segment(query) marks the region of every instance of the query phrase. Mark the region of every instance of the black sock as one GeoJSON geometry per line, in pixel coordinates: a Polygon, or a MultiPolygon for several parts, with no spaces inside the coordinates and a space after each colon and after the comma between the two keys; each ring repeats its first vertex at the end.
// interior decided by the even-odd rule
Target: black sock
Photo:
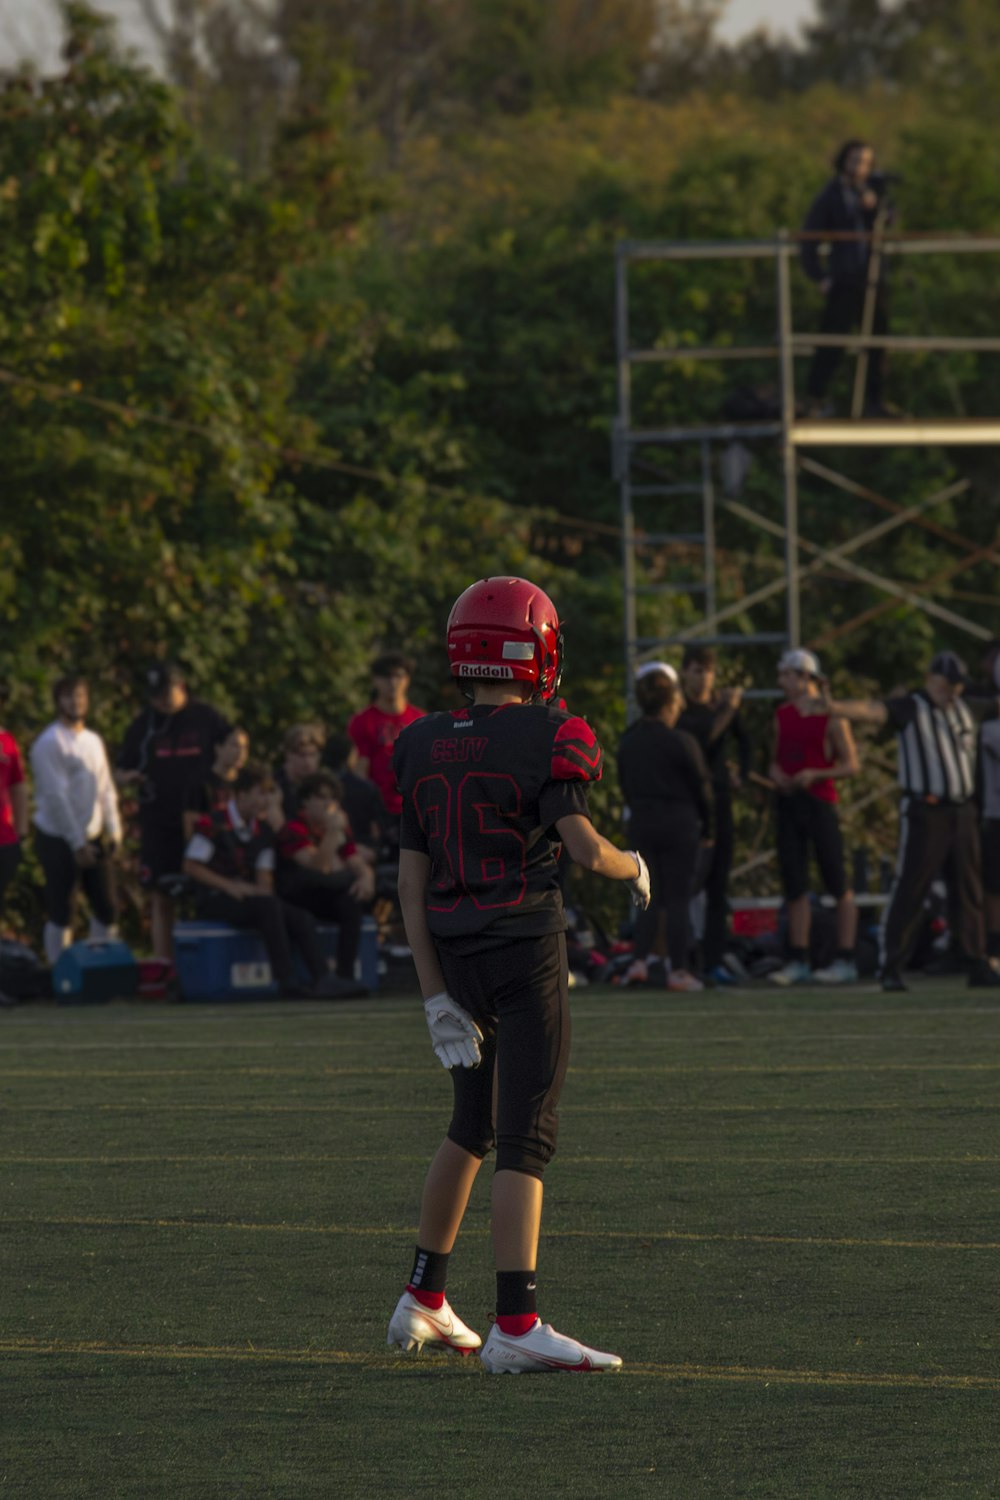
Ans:
{"type": "Polygon", "coordinates": [[[794,962],[806,963],[808,959],[808,949],[804,946],[796,946],[790,945],[788,949],[790,960],[794,962]]]}
{"type": "Polygon", "coordinates": [[[843,947],[837,949],[836,956],[838,960],[848,963],[854,963],[854,948],[843,947]]]}
{"type": "Polygon", "coordinates": [[[497,1299],[496,1310],[498,1316],[537,1315],[536,1294],[536,1272],[532,1271],[497,1272],[497,1299]]]}
{"type": "Polygon", "coordinates": [[[408,1285],[426,1292],[444,1292],[446,1288],[449,1254],[424,1250],[418,1245],[416,1249],[414,1263],[408,1285]]]}

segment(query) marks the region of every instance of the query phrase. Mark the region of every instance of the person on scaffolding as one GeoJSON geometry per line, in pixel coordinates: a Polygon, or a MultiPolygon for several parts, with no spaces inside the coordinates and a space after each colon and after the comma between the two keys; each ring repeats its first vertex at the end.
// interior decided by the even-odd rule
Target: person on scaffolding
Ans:
{"type": "MultiPolygon", "coordinates": [[[[819,286],[825,297],[820,333],[843,336],[858,328],[864,329],[869,280],[873,299],[868,308],[871,333],[879,337],[888,333],[888,292],[883,261],[877,246],[878,235],[891,221],[891,210],[885,195],[887,176],[874,172],[874,150],[868,142],[854,138],[843,145],[834,158],[835,175],[814,199],[802,227],[801,262],[806,274],[819,286]],[[826,256],[821,255],[824,234],[831,235],[826,256]],[[875,234],[876,240],[846,237],[875,234]],[[872,263],[873,247],[878,262],[872,263]]],[[[814,418],[834,415],[826,393],[844,350],[825,346],[815,350],[809,371],[807,387],[807,415],[814,418]]],[[[884,350],[868,350],[863,411],[868,419],[889,416],[882,399],[884,350]]]]}

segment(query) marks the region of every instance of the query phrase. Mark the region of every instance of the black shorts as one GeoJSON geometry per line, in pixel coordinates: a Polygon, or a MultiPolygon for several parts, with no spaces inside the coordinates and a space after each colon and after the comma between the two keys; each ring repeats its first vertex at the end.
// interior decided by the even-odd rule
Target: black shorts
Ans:
{"type": "Polygon", "coordinates": [[[812,846],[826,891],[837,900],[843,897],[848,888],[844,865],[843,843],[836,804],[799,792],[778,797],[776,843],[783,893],[788,902],[800,898],[809,891],[809,853],[812,846]]]}
{"type": "Polygon", "coordinates": [[[984,891],[991,896],[1000,897],[1000,819],[988,819],[983,822],[981,830],[981,853],[984,891]]]}
{"type": "Polygon", "coordinates": [[[454,1109],[447,1137],[472,1154],[484,1158],[495,1145],[497,1170],[514,1170],[540,1178],[556,1147],[559,1100],[568,1064],[570,1041],[567,958],[565,932],[511,940],[488,950],[463,955],[439,941],[437,948],[448,993],[472,1014],[484,1033],[481,1065],[476,1069],[453,1068],[454,1109]]]}
{"type": "Polygon", "coordinates": [[[140,843],[139,872],[140,884],[146,889],[156,889],[163,877],[180,875],[183,867],[185,844],[183,827],[180,822],[166,826],[140,822],[140,843]]]}

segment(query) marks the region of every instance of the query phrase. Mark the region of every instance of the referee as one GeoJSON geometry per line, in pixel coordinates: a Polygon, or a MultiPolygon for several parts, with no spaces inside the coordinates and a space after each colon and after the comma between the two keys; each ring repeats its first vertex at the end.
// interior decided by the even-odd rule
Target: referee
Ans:
{"type": "Polygon", "coordinates": [[[915,946],[924,917],[924,904],[934,879],[942,874],[952,895],[959,945],[969,969],[970,987],[1000,987],[1000,975],[990,964],[986,955],[978,809],[975,802],[977,738],[977,719],[995,719],[999,707],[995,698],[965,703],[962,696],[969,677],[964,662],[952,651],[943,651],[933,657],[922,688],[882,700],[830,702],[830,712],[855,723],[894,727],[897,735],[901,792],[900,841],[895,878],[881,930],[881,980],[883,991],[904,991],[901,973],[915,946]]]}

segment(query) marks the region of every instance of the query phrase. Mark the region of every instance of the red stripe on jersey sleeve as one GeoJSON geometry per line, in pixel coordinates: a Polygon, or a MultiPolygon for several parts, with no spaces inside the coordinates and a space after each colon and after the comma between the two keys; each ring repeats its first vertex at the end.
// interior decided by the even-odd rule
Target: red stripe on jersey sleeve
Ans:
{"type": "Polygon", "coordinates": [[[551,767],[551,775],[553,780],[564,780],[599,781],[603,773],[603,753],[599,742],[590,725],[581,717],[574,717],[565,721],[559,728],[554,739],[551,767]]]}

